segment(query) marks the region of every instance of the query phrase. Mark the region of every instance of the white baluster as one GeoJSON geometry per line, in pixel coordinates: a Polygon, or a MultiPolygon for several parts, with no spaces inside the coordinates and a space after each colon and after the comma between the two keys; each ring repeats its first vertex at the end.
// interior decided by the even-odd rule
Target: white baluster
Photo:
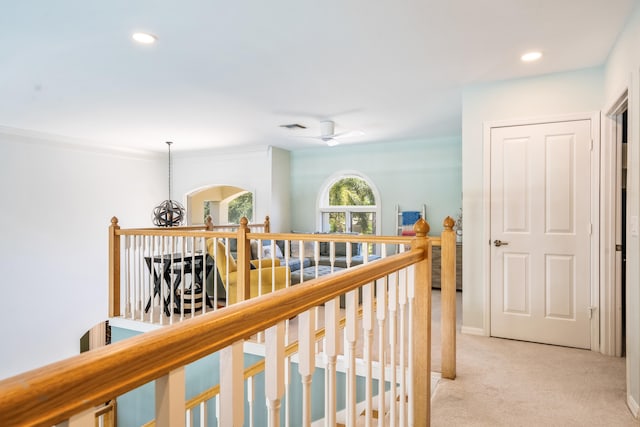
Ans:
{"type": "Polygon", "coordinates": [[[346,314],[345,337],[347,349],[347,367],[346,371],[347,393],[346,401],[347,423],[347,427],[355,427],[356,411],[356,354],[357,322],[357,290],[346,293],[346,314]]]}
{"type": "Polygon", "coordinates": [[[247,378],[247,398],[249,409],[248,419],[249,423],[249,427],[253,427],[254,423],[254,402],[255,398],[254,383],[254,378],[255,377],[251,376],[247,378]]]}
{"type": "Polygon", "coordinates": [[[397,401],[397,358],[396,354],[397,344],[397,279],[397,272],[389,276],[388,288],[389,304],[388,302],[389,318],[389,324],[390,364],[391,368],[390,373],[390,426],[396,426],[397,412],[396,399],[397,401]]]}
{"type": "Polygon", "coordinates": [[[165,247],[166,239],[164,236],[159,236],[160,240],[158,244],[159,251],[158,256],[160,256],[161,260],[159,264],[160,268],[159,277],[159,289],[158,293],[159,301],[159,320],[160,324],[163,324],[165,320],[163,305],[164,305],[164,300],[166,293],[164,277],[163,273],[165,265],[164,256],[166,249],[165,247]]]}
{"type": "Polygon", "coordinates": [[[134,298],[131,318],[134,319],[136,318],[136,313],[140,310],[141,300],[141,292],[139,276],[140,257],[139,248],[139,236],[131,236],[133,243],[133,248],[132,271],[132,280],[134,292],[134,298]]]}
{"type": "Polygon", "coordinates": [[[224,426],[242,426],[244,422],[244,365],[243,342],[238,341],[220,351],[220,386],[219,409],[219,425],[224,426]]]}
{"type": "Polygon", "coordinates": [[[144,263],[144,236],[136,236],[136,246],[137,250],[136,263],[136,279],[138,290],[138,302],[136,308],[137,311],[139,311],[139,320],[143,320],[144,313],[145,295],[144,277],[143,273],[144,263]]]}
{"type": "MultiPolygon", "coordinates": [[[[177,302],[180,307],[180,320],[184,319],[185,309],[184,305],[185,301],[186,280],[185,277],[185,255],[187,250],[186,239],[180,236],[179,243],[181,242],[180,249],[183,259],[179,260],[180,262],[180,269],[178,274],[180,275],[180,293],[179,291],[180,298],[177,302]]],[[[195,295],[193,294],[194,288],[194,273],[195,259],[193,253],[190,261],[191,265],[191,291],[192,291],[191,295],[192,307],[194,306],[194,299],[195,295]]],[[[194,317],[195,310],[191,309],[191,317],[194,317]]],[[[172,289],[172,296],[174,293],[172,289]]],[[[172,303],[172,310],[174,306],[172,303]]]]}
{"type": "Polygon", "coordinates": [[[407,380],[406,373],[406,341],[410,338],[407,334],[406,317],[407,288],[406,285],[406,269],[399,270],[398,292],[399,314],[399,325],[400,335],[399,339],[400,351],[400,359],[399,363],[400,377],[400,397],[399,424],[403,426],[407,425],[407,412],[406,414],[407,408],[406,402],[407,398],[406,387],[407,380]]]}
{"type": "MultiPolygon", "coordinates": [[[[291,367],[291,357],[285,357],[284,385],[285,389],[285,414],[284,427],[290,427],[290,407],[291,409],[290,402],[290,381],[291,377],[290,373],[291,367]]],[[[288,329],[285,335],[288,341],[288,329]]],[[[289,322],[287,319],[287,326],[289,322]]]]}
{"type": "Polygon", "coordinates": [[[301,376],[302,388],[302,425],[307,427],[311,425],[311,382],[315,367],[315,319],[310,310],[302,313],[298,317],[298,322],[299,328],[298,332],[299,350],[299,372],[301,376]]]}
{"type": "Polygon", "coordinates": [[[379,348],[379,363],[380,369],[378,385],[378,423],[379,427],[384,426],[384,414],[386,413],[385,394],[385,369],[386,365],[385,348],[386,340],[385,326],[387,307],[387,277],[376,280],[376,317],[378,322],[379,348]]]}
{"type": "MultiPolygon", "coordinates": [[[[287,239],[285,242],[285,249],[284,258],[285,266],[290,267],[290,243],[287,239]]],[[[286,281],[288,287],[291,281],[292,280],[290,276],[291,272],[289,267],[286,271],[286,281]]]]}
{"type": "Polygon", "coordinates": [[[265,333],[265,391],[268,407],[268,425],[271,427],[280,427],[280,415],[281,397],[284,391],[284,322],[279,322],[278,324],[267,329],[265,333]]]}
{"type": "Polygon", "coordinates": [[[215,414],[218,427],[219,426],[221,425],[220,422],[220,416],[221,418],[220,409],[220,396],[216,396],[218,397],[214,397],[215,410],[215,414]]]}
{"type": "Polygon", "coordinates": [[[156,427],[179,427],[185,425],[185,367],[180,367],[159,378],[155,382],[155,405],[156,427]]]}
{"type": "Polygon", "coordinates": [[[201,402],[199,406],[200,408],[200,425],[201,427],[205,427],[207,424],[207,407],[206,402],[201,402]]]}
{"type": "Polygon", "coordinates": [[[131,245],[130,240],[131,236],[125,236],[124,242],[125,250],[124,254],[125,270],[125,288],[124,297],[125,313],[125,317],[132,317],[131,309],[130,286],[130,269],[131,245]]]}
{"type": "MultiPolygon", "coordinates": [[[[218,284],[219,286],[218,277],[217,266],[215,266],[215,258],[214,261],[214,265],[211,266],[212,270],[209,274],[211,274],[213,279],[213,309],[214,311],[218,309],[218,297],[219,299],[218,290],[218,284]]],[[[205,254],[207,250],[206,241],[203,237],[203,246],[205,249],[205,254]]],[[[214,251],[213,255],[215,255],[215,248],[217,247],[215,241],[214,237],[213,245],[214,251]]]]}
{"type": "Polygon", "coordinates": [[[168,295],[169,301],[169,305],[167,309],[169,313],[169,324],[173,324],[174,320],[172,315],[175,302],[174,300],[175,294],[173,291],[173,275],[172,271],[175,266],[174,257],[176,250],[176,245],[175,236],[170,236],[170,261],[168,273],[169,273],[168,277],[170,278],[167,292],[170,294],[168,295]]]}
{"type": "Polygon", "coordinates": [[[337,402],[336,379],[336,366],[339,342],[339,318],[338,314],[339,300],[339,296],[325,303],[325,338],[324,351],[326,359],[325,380],[326,385],[325,390],[325,425],[333,427],[336,423],[337,402]]]}
{"type": "MultiPolygon", "coordinates": [[[[207,253],[204,249],[201,256],[202,258],[201,262],[202,268],[201,288],[202,294],[202,313],[205,314],[208,309],[208,303],[210,295],[208,295],[207,284],[207,253]]],[[[204,238],[201,238],[202,247],[206,249],[204,238]]],[[[195,236],[193,242],[194,248],[198,246],[195,236]]],[[[195,275],[195,267],[193,267],[192,270],[195,275]]],[[[213,310],[215,309],[215,302],[214,300],[213,310]]]]}
{"type": "MultiPolygon", "coordinates": [[[[414,326],[413,322],[414,298],[414,280],[415,274],[413,265],[406,269],[407,289],[408,317],[408,378],[413,379],[414,372],[413,341],[414,326]]],[[[414,420],[414,398],[413,381],[410,379],[407,383],[408,405],[408,416],[409,424],[413,426],[414,420]]],[[[426,373],[430,376],[430,372],[426,373]]]]}
{"type": "Polygon", "coordinates": [[[144,317],[144,310],[146,299],[146,287],[144,270],[145,266],[144,261],[144,256],[145,240],[144,236],[138,236],[137,241],[138,252],[137,257],[137,261],[136,278],[139,288],[139,305],[137,309],[140,314],[134,318],[142,321],[144,317]]]}
{"type": "Polygon", "coordinates": [[[334,272],[335,258],[336,257],[335,252],[335,243],[336,242],[332,241],[330,243],[330,255],[331,273],[333,273],[334,272]]]}
{"type": "Polygon", "coordinates": [[[370,282],[362,287],[363,330],[364,336],[364,345],[365,379],[365,405],[366,409],[365,418],[365,426],[370,427],[372,423],[373,408],[372,403],[373,401],[372,396],[373,392],[372,381],[372,353],[373,331],[374,324],[373,301],[373,285],[370,282]]]}
{"type": "Polygon", "coordinates": [[[368,263],[369,259],[369,247],[368,242],[361,242],[362,250],[361,252],[363,257],[363,264],[364,264],[368,263]]]}
{"type": "Polygon", "coordinates": [[[154,273],[153,273],[155,265],[153,261],[155,246],[156,236],[149,236],[150,241],[148,249],[148,256],[150,260],[149,271],[149,299],[150,303],[149,318],[149,322],[153,323],[154,310],[155,300],[156,297],[154,291],[155,287],[154,278],[154,273]]]}

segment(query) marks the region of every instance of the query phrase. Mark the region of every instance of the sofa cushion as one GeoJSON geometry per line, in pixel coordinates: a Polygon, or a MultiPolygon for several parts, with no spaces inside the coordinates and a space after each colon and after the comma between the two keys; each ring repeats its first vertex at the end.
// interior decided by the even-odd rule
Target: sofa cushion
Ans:
{"type": "MultiPolygon", "coordinates": [[[[305,268],[310,266],[311,265],[311,261],[310,259],[306,257],[302,259],[302,265],[300,259],[301,258],[289,258],[288,263],[289,268],[292,272],[300,270],[301,268],[305,268]]],[[[280,264],[284,265],[284,261],[282,259],[280,264]]]]}
{"type": "Polygon", "coordinates": [[[277,258],[282,258],[283,254],[280,247],[277,245],[273,245],[273,248],[272,247],[272,245],[263,246],[262,249],[261,258],[272,258],[272,255],[276,257],[277,258]],[[273,249],[274,247],[276,252],[272,254],[273,249]]]}
{"type": "Polygon", "coordinates": [[[290,243],[290,251],[291,257],[299,257],[301,249],[302,247],[304,252],[304,257],[314,258],[315,242],[311,241],[305,241],[291,240],[290,243]]]}
{"type": "MultiPolygon", "coordinates": [[[[259,244],[258,240],[252,239],[250,242],[251,251],[251,255],[252,259],[257,259],[259,254],[259,244]]],[[[277,249],[276,250],[276,256],[281,257],[284,255],[278,255],[278,253],[283,254],[284,252],[284,240],[276,240],[277,249]]],[[[265,248],[270,247],[273,240],[261,240],[261,247],[264,255],[265,248]]]]}

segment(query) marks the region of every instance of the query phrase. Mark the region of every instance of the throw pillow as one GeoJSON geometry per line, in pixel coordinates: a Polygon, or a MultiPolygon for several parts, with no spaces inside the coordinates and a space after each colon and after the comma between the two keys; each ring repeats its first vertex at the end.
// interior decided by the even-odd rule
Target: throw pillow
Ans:
{"type": "Polygon", "coordinates": [[[275,249],[275,257],[280,258],[284,257],[283,256],[282,252],[278,245],[271,245],[267,246],[263,246],[262,251],[262,258],[272,258],[272,251],[274,247],[275,249]]]}

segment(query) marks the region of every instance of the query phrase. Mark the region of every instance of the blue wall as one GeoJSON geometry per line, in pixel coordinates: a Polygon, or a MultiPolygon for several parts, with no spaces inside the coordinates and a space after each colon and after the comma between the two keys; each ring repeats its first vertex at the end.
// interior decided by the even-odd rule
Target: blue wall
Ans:
{"type": "Polygon", "coordinates": [[[423,204],[427,204],[427,220],[431,227],[431,234],[439,234],[442,229],[442,222],[447,215],[456,218],[462,205],[461,136],[428,140],[348,145],[291,151],[291,214],[293,230],[307,232],[317,231],[316,209],[318,195],[326,181],[334,175],[343,171],[357,171],[369,178],[380,192],[382,211],[382,235],[396,234],[396,205],[405,210],[420,210],[423,204]]]}
{"type": "MultiPolygon", "coordinates": [[[[136,426],[145,424],[155,418],[155,382],[150,382],[117,398],[117,423],[121,426],[136,426]]],[[[186,366],[185,370],[186,384],[186,399],[190,399],[214,385],[219,383],[219,354],[215,353],[186,366]]],[[[298,425],[302,418],[301,400],[302,396],[302,385],[297,363],[292,363],[290,369],[290,403],[289,414],[292,425],[298,425]]],[[[267,426],[267,408],[263,403],[265,399],[265,383],[264,372],[255,376],[254,387],[254,396],[255,400],[253,417],[255,427],[267,426]]],[[[315,369],[312,384],[312,420],[324,419],[324,387],[325,383],[324,374],[324,369],[315,369]]],[[[342,411],[346,406],[346,377],[344,373],[337,373],[336,379],[337,393],[337,409],[342,411]]],[[[111,327],[112,343],[132,337],[142,332],[116,327],[111,327]]],[[[356,397],[358,402],[363,401],[365,394],[365,379],[357,376],[356,385],[356,397]]],[[[206,425],[217,427],[217,422],[214,405],[209,401],[206,425]]],[[[262,357],[244,353],[244,367],[246,368],[258,362],[262,357]]],[[[281,410],[281,425],[284,425],[286,407],[283,395],[281,410]]],[[[194,425],[200,425],[200,414],[195,410],[194,425]]],[[[378,391],[378,381],[374,380],[372,386],[374,396],[378,391]]],[[[249,409],[248,403],[245,398],[245,417],[248,417],[249,409]]],[[[247,386],[245,381],[245,396],[247,396],[247,386]]],[[[388,381],[384,389],[390,389],[388,381]]],[[[245,418],[245,425],[249,425],[249,420],[245,418]]]]}

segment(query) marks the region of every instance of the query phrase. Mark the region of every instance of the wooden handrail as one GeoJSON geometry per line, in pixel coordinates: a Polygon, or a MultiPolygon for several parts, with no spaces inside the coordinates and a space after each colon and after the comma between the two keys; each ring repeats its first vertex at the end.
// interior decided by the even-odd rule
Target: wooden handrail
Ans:
{"type": "Polygon", "coordinates": [[[232,305],[223,310],[219,310],[103,347],[0,381],[0,425],[52,425],[63,421],[75,414],[96,406],[167,374],[171,371],[218,351],[240,340],[245,339],[276,324],[365,284],[413,264],[427,261],[428,252],[421,247],[313,280],[232,305]]]}

